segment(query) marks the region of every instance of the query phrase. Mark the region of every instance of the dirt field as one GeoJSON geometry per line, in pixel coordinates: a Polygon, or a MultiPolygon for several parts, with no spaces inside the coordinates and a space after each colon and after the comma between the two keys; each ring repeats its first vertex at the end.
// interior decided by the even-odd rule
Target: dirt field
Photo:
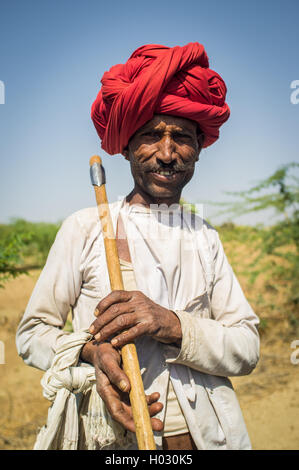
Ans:
{"type": "MultiPolygon", "coordinates": [[[[298,354],[291,347],[291,342],[299,338],[294,337],[283,341],[275,328],[276,333],[271,335],[271,330],[261,336],[261,358],[257,368],[251,375],[232,379],[236,391],[241,405],[252,443],[254,449],[273,449],[278,450],[299,449],[299,365],[291,364],[291,353],[295,359],[299,359],[299,345],[297,346],[298,354]]],[[[38,428],[42,426],[46,420],[49,402],[43,398],[40,383],[42,372],[27,366],[23,362],[17,355],[15,344],[15,332],[39,273],[38,271],[31,271],[30,276],[23,276],[8,283],[5,288],[0,290],[0,345],[4,346],[4,358],[0,356],[0,449],[32,449],[38,428]]]]}

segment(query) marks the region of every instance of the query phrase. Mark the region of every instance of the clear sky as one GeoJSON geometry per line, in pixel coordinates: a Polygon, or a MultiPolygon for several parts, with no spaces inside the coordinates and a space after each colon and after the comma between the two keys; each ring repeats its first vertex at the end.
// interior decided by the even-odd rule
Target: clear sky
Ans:
{"type": "MultiPolygon", "coordinates": [[[[5,104],[0,104],[0,222],[8,222],[11,217],[22,217],[34,221],[59,221],[78,209],[96,204],[89,176],[89,159],[94,153],[102,156],[107,176],[107,193],[110,201],[129,193],[133,184],[128,163],[120,156],[108,156],[103,151],[90,118],[90,107],[100,87],[100,80],[104,72],[117,63],[123,63],[137,47],[147,43],[153,43],[174,46],[196,41],[204,45],[210,60],[210,67],[221,74],[228,87],[227,101],[231,109],[231,118],[222,126],[220,140],[202,152],[194,177],[184,191],[183,197],[192,202],[225,200],[223,192],[243,190],[274,172],[278,166],[293,161],[298,161],[299,125],[299,104],[291,104],[291,83],[299,78],[299,0],[214,0],[210,2],[198,0],[105,1],[99,0],[0,0],[0,79],[5,86],[5,104]]],[[[239,222],[270,221],[252,216],[242,216],[239,222]]],[[[204,215],[214,221],[212,214],[216,211],[204,205],[204,215]]]]}

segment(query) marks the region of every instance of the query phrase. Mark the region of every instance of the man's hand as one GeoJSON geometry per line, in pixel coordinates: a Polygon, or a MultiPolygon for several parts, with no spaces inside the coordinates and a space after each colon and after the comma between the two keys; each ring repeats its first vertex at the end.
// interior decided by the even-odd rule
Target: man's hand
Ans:
{"type": "MultiPolygon", "coordinates": [[[[119,423],[126,429],[135,433],[135,427],[132,414],[131,406],[129,400],[130,383],[128,378],[121,368],[121,354],[108,343],[98,343],[91,341],[82,348],[81,355],[81,359],[94,365],[95,369],[97,391],[104,402],[112,418],[119,423]]],[[[160,412],[163,407],[162,403],[157,402],[161,394],[157,392],[150,395],[146,396],[153,430],[160,431],[164,428],[161,420],[151,417],[160,412]]]]}
{"type": "Polygon", "coordinates": [[[95,337],[99,341],[104,341],[114,336],[110,343],[119,348],[128,343],[132,342],[137,338],[144,335],[148,335],[152,337],[156,340],[165,343],[174,343],[179,347],[181,343],[182,334],[180,322],[175,313],[157,304],[142,293],[138,291],[126,291],[118,290],[112,292],[99,302],[96,308],[97,319],[92,324],[89,330],[95,337]]]}

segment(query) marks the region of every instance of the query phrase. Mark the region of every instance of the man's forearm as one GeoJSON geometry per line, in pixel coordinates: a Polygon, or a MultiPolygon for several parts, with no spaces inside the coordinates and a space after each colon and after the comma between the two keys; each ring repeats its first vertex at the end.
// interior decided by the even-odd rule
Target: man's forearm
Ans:
{"type": "Polygon", "coordinates": [[[223,376],[230,376],[245,375],[251,372],[258,360],[259,344],[258,334],[254,329],[249,320],[242,320],[242,323],[236,323],[236,325],[226,326],[215,320],[210,318],[199,318],[194,316],[188,312],[180,311],[176,312],[180,316],[183,333],[183,337],[181,350],[178,356],[167,361],[177,363],[208,374],[223,376]]]}

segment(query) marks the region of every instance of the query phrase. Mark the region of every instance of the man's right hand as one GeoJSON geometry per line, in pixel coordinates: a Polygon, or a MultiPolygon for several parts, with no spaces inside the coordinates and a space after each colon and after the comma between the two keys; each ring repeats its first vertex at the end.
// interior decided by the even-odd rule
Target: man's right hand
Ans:
{"type": "MultiPolygon", "coordinates": [[[[135,433],[135,427],[133,419],[131,406],[129,400],[130,383],[128,377],[121,368],[121,354],[109,343],[98,343],[95,341],[90,341],[83,346],[81,353],[81,359],[94,365],[95,369],[97,391],[104,402],[112,418],[119,423],[126,429],[135,433]]],[[[162,421],[152,417],[163,409],[163,404],[157,401],[161,395],[157,392],[146,396],[152,427],[154,431],[160,431],[164,428],[162,421]]]]}

